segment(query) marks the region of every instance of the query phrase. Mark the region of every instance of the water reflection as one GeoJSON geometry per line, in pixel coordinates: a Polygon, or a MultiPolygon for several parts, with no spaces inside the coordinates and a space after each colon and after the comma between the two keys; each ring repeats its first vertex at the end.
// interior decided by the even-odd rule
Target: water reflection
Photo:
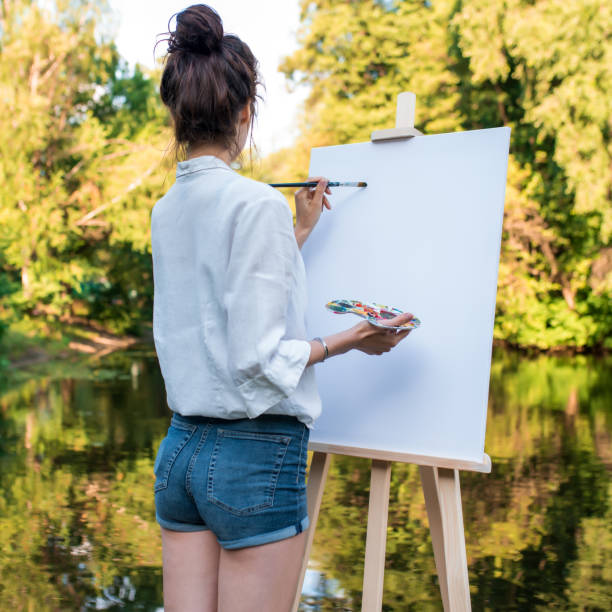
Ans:
{"type": "MultiPolygon", "coordinates": [[[[0,500],[0,609],[90,609],[161,610],[161,549],[152,498],[154,452],[167,427],[168,417],[162,383],[152,350],[141,348],[107,356],[102,361],[53,364],[42,373],[19,373],[5,383],[0,398],[0,480],[4,494],[0,500]]],[[[473,610],[612,610],[612,359],[580,356],[527,358],[498,351],[493,362],[486,450],[494,461],[491,475],[462,473],[462,485],[473,610]]],[[[301,610],[360,610],[369,479],[369,461],[338,457],[332,462],[313,550],[312,561],[304,587],[301,610]]],[[[393,465],[383,610],[442,610],[418,472],[414,465],[393,465]]]]}
{"type": "Polygon", "coordinates": [[[347,598],[339,580],[330,577],[324,572],[311,568],[307,568],[302,591],[302,600],[299,608],[300,612],[316,612],[324,610],[352,610],[352,601],[347,598]]]}

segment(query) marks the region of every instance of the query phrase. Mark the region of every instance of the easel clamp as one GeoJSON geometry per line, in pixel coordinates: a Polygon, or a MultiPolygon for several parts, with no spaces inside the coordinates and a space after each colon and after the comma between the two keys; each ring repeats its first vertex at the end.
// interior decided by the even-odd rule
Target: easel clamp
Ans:
{"type": "Polygon", "coordinates": [[[376,130],[371,133],[371,141],[375,143],[393,140],[411,138],[417,136],[424,135],[420,131],[414,128],[414,123],[416,103],[416,95],[411,92],[403,92],[398,95],[396,115],[396,127],[382,130],[376,130]]]}

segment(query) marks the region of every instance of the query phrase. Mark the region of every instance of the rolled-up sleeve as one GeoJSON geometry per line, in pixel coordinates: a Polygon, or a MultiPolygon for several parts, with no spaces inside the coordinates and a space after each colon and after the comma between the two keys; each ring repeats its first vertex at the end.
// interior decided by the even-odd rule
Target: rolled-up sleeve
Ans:
{"type": "Polygon", "coordinates": [[[307,340],[286,338],[286,322],[297,247],[294,236],[291,212],[285,202],[271,196],[251,202],[242,208],[236,218],[223,299],[227,315],[229,371],[244,401],[247,414],[253,418],[264,412],[292,393],[296,388],[310,356],[310,344],[307,340]]]}

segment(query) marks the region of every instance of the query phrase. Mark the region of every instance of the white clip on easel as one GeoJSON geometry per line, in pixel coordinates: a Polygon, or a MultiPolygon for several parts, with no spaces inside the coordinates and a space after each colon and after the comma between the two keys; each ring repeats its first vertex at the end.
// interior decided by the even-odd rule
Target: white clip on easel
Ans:
{"type": "MultiPolygon", "coordinates": [[[[371,477],[363,585],[362,612],[380,612],[382,605],[391,467],[393,460],[418,464],[427,509],[436,567],[439,579],[442,600],[445,612],[466,612],[471,610],[459,477],[459,469],[483,472],[491,472],[491,460],[485,453],[483,463],[467,462],[441,458],[437,460],[418,455],[377,452],[376,456],[361,454],[372,458],[371,477]]],[[[302,586],[310,554],[332,451],[343,453],[341,448],[312,442],[309,449],[314,450],[308,480],[308,510],[310,521],[298,587],[292,611],[298,610],[302,586]]],[[[381,142],[418,136],[423,134],[414,128],[416,97],[414,93],[404,92],[398,96],[395,128],[374,131],[371,135],[371,142],[381,142]]],[[[343,454],[355,455],[354,449],[348,449],[343,454]]]]}

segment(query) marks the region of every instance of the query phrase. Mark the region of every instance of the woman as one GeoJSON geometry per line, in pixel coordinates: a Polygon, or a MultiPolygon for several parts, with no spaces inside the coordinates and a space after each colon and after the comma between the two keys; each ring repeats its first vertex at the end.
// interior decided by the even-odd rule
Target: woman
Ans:
{"type": "MultiPolygon", "coordinates": [[[[155,458],[155,504],[162,535],[165,612],[216,611],[289,611],[296,590],[307,525],[305,477],[309,430],[321,410],[314,378],[313,364],[354,349],[376,356],[388,351],[409,333],[396,334],[363,321],[341,333],[307,341],[304,322],[305,278],[300,249],[328,204],[327,180],[317,176],[318,188],[295,193],[297,226],[283,197],[271,187],[236,174],[229,165],[245,145],[254,118],[258,84],[257,63],[248,46],[234,35],[224,35],[220,16],[206,5],[193,5],[177,15],[176,30],[169,33],[168,53],[159,92],[172,117],[177,145],[186,149],[186,160],[177,163],[176,182],[156,204],[152,214],[152,244],[154,271],[154,338],[173,420],[155,458]]],[[[407,313],[388,322],[398,326],[412,317],[407,313]]]]}

